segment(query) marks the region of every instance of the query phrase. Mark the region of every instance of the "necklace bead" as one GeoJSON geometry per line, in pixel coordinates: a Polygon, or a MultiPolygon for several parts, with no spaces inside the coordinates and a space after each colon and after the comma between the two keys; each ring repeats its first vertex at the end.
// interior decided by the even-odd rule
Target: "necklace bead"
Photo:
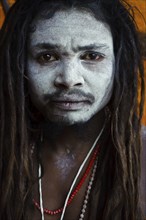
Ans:
{"type": "Polygon", "coordinates": [[[79,219],[79,220],[83,220],[84,219],[87,206],[88,201],[89,199],[89,195],[91,191],[92,185],[94,180],[97,167],[97,161],[96,161],[94,166],[93,169],[90,180],[88,184],[87,190],[84,201],[83,200],[83,204],[81,212],[79,219]]]}
{"type": "MultiPolygon", "coordinates": [[[[79,183],[71,195],[68,201],[67,205],[71,205],[70,204],[75,196],[76,196],[86,179],[89,173],[93,166],[97,156],[99,152],[99,146],[97,146],[94,151],[93,154],[93,155],[84,174],[79,183]]],[[[45,214],[53,216],[54,215],[56,215],[62,212],[63,210],[63,208],[60,208],[55,210],[51,210],[44,208],[44,210],[43,210],[45,214]]],[[[90,192],[92,184],[94,177],[93,179],[93,175],[91,175],[91,177],[90,181],[88,185],[87,192],[90,191],[88,192],[90,192]]],[[[41,211],[41,209],[39,203],[34,199],[33,198],[33,202],[36,208],[41,211]]],[[[89,196],[88,193],[87,194],[85,198],[87,202],[89,196]]],[[[94,173],[94,168],[93,171],[94,173]]]]}

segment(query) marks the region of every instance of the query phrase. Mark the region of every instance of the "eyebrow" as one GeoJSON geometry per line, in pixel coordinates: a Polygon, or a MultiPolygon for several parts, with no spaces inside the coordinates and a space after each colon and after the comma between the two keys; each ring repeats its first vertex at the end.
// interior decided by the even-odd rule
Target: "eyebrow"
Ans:
{"type": "MultiPolygon", "coordinates": [[[[72,48],[74,52],[89,50],[105,49],[109,49],[109,46],[105,44],[98,44],[100,45],[93,44],[89,44],[91,45],[79,46],[75,47],[77,48],[72,48]]],[[[38,43],[34,45],[33,44],[32,49],[41,49],[56,50],[62,50],[65,48],[61,45],[48,43],[38,43]]]]}
{"type": "Polygon", "coordinates": [[[108,49],[109,47],[105,44],[95,45],[97,44],[89,44],[91,45],[79,46],[75,49],[74,48],[75,52],[80,51],[89,50],[93,50],[97,49],[95,50],[102,49],[108,49]]]}

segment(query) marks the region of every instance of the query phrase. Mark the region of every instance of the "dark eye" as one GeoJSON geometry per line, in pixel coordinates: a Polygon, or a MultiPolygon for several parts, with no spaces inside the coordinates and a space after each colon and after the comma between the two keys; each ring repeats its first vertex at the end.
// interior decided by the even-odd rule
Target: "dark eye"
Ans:
{"type": "Polygon", "coordinates": [[[82,61],[83,60],[96,61],[100,60],[104,58],[104,55],[100,54],[96,52],[87,52],[89,53],[85,53],[85,54],[81,56],[82,61]]]}
{"type": "Polygon", "coordinates": [[[38,62],[43,64],[51,62],[58,60],[58,56],[54,54],[46,53],[44,54],[42,54],[37,57],[38,62]]]}

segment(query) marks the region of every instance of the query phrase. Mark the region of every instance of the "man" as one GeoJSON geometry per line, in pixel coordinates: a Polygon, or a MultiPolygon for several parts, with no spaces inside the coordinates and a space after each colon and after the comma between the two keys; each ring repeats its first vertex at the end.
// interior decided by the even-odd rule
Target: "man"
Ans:
{"type": "Polygon", "coordinates": [[[143,71],[136,32],[131,15],[122,3],[118,1],[71,1],[19,0],[10,10],[2,30],[0,41],[0,67],[1,121],[1,162],[0,169],[1,181],[0,189],[1,194],[0,198],[1,206],[0,219],[6,220],[15,219],[55,220],[59,219],[70,220],[93,220],[97,219],[104,220],[143,220],[139,190],[140,172],[140,124],[142,112],[144,84],[143,71]],[[138,78],[141,86],[140,105],[137,99],[138,91],[138,78]]]}

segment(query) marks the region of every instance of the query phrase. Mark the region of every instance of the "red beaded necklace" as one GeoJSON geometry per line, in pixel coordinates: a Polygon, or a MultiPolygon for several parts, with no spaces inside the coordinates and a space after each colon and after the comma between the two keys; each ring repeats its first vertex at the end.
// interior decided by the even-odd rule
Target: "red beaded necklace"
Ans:
{"type": "MultiPolygon", "coordinates": [[[[89,174],[89,173],[93,166],[98,154],[99,154],[99,146],[97,146],[94,151],[93,154],[93,155],[90,160],[88,165],[80,181],[77,186],[76,186],[74,190],[70,196],[68,201],[67,206],[69,206],[74,198],[77,194],[81,188],[86,179],[89,174]]],[[[54,210],[50,210],[45,208],[44,211],[45,214],[51,215],[55,215],[61,213],[63,210],[63,208],[61,208],[54,210]]],[[[33,198],[33,202],[35,206],[38,210],[41,210],[40,207],[39,203],[34,199],[33,198]]]]}

